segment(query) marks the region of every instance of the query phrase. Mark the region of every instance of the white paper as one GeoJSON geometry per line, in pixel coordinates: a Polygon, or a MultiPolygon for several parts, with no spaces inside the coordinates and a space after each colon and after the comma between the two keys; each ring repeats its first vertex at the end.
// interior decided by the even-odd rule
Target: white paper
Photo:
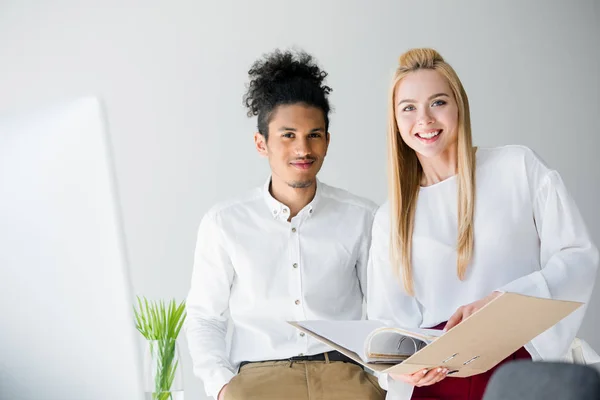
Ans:
{"type": "Polygon", "coordinates": [[[313,320],[311,321],[299,321],[297,324],[319,335],[324,337],[345,348],[355,353],[364,359],[366,358],[364,352],[365,342],[367,338],[373,330],[386,326],[383,322],[374,320],[339,321],[313,320]]]}

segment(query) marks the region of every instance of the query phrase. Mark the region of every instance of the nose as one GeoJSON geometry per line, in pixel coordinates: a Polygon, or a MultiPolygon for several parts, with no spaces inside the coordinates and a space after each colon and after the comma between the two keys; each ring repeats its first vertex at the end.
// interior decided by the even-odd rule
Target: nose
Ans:
{"type": "Polygon", "coordinates": [[[296,141],[296,149],[295,149],[297,157],[305,157],[311,153],[311,148],[309,138],[304,138],[296,141]]]}
{"type": "Polygon", "coordinates": [[[420,110],[418,115],[417,122],[420,126],[423,126],[431,124],[435,122],[435,120],[429,108],[425,107],[420,110]]]}

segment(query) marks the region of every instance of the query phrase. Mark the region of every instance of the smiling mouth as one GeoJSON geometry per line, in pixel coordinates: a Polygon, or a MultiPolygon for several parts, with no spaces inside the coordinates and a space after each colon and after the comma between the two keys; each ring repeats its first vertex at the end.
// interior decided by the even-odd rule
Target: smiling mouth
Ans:
{"type": "Polygon", "coordinates": [[[306,160],[308,161],[304,161],[292,162],[291,165],[299,169],[305,170],[310,168],[314,163],[314,161],[310,160],[306,160]]]}
{"type": "Polygon", "coordinates": [[[440,129],[438,130],[430,130],[416,133],[415,136],[421,140],[427,142],[432,142],[438,138],[441,134],[444,131],[440,129]]]}

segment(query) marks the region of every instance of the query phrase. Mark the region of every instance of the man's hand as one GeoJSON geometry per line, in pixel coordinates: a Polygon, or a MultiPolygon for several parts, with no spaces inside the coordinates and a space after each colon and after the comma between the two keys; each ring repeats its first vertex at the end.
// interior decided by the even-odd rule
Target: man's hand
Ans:
{"type": "Polygon", "coordinates": [[[441,381],[447,376],[448,370],[447,368],[443,368],[433,368],[429,370],[425,369],[418,371],[413,374],[396,374],[390,373],[391,377],[396,380],[402,381],[411,385],[419,387],[432,385],[441,381]]]}
{"type": "Polygon", "coordinates": [[[444,329],[445,332],[457,325],[462,321],[497,297],[503,293],[494,291],[486,297],[474,302],[460,307],[451,317],[448,321],[444,329]]]}
{"type": "Polygon", "coordinates": [[[218,395],[218,400],[224,400],[225,398],[225,396],[227,384],[223,386],[218,395]]]}

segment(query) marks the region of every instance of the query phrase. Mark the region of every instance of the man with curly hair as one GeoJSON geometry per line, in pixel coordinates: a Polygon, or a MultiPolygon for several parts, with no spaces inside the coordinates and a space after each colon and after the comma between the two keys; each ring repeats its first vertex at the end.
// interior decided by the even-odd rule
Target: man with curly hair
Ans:
{"type": "Polygon", "coordinates": [[[385,395],[375,379],[349,358],[295,329],[285,322],[291,320],[344,320],[361,319],[366,286],[366,271],[371,227],[376,207],[372,202],[320,182],[317,178],[329,145],[329,86],[323,85],[327,74],[304,52],[274,51],[255,62],[249,71],[250,80],[244,100],[249,116],[257,116],[258,131],[254,135],[256,151],[270,162],[271,175],[264,185],[239,198],[218,204],[209,210],[200,222],[191,287],[188,297],[186,332],[195,372],[204,382],[207,394],[219,400],[268,399],[383,399],[385,395]],[[231,349],[227,350],[226,333],[231,322],[231,349]]]}

